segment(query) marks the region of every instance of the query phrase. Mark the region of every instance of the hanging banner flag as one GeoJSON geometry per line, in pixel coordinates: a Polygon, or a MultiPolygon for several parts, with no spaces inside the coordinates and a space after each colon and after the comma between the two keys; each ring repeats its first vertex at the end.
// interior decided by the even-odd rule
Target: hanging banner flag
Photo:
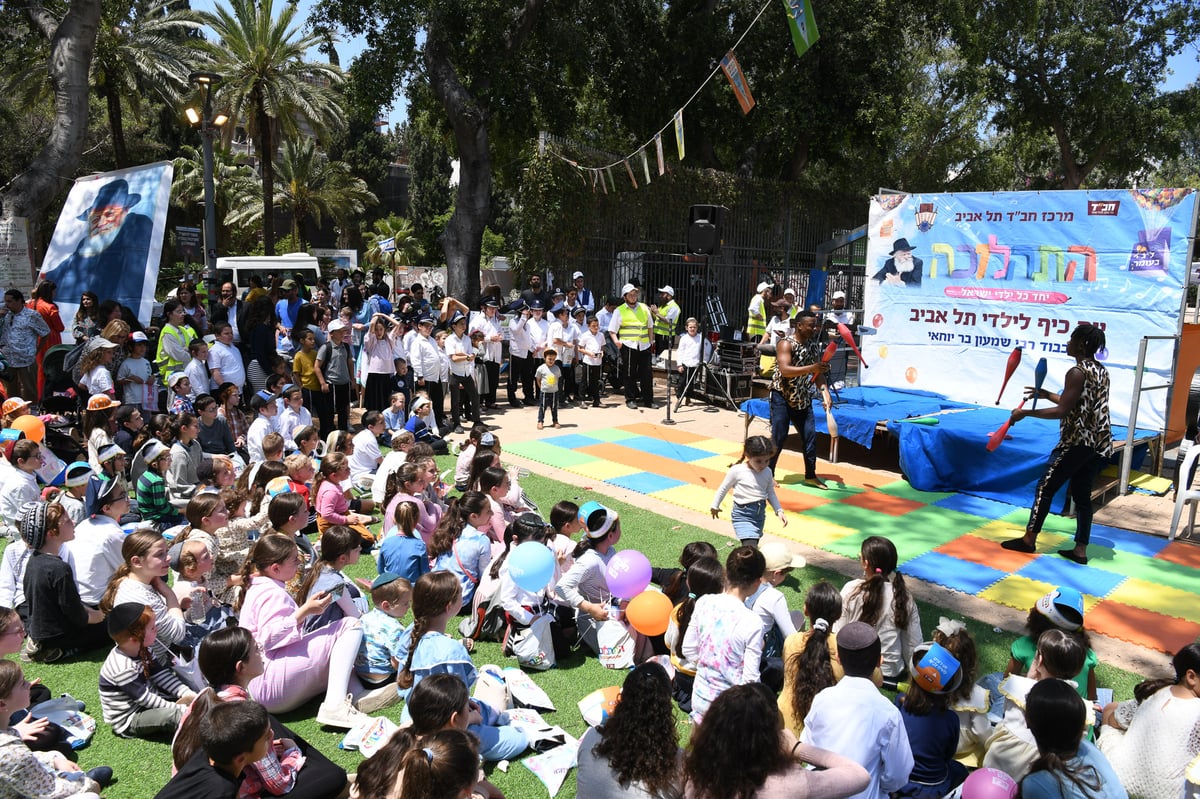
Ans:
{"type": "Polygon", "coordinates": [[[731,50],[721,59],[721,67],[735,93],[742,110],[743,114],[747,114],[755,105],[755,101],[751,93],[750,88],[733,51],[731,50]]]}
{"type": "Polygon", "coordinates": [[[602,189],[605,195],[609,194],[608,193],[608,189],[607,182],[605,179],[604,172],[601,170],[596,170],[599,176],[599,182],[602,189]]]}
{"type": "Polygon", "coordinates": [[[74,318],[82,290],[89,289],[96,291],[101,300],[112,299],[133,309],[139,321],[149,324],[153,309],[173,171],[172,162],[159,162],[142,166],[79,178],[71,189],[59,216],[37,280],[54,280],[58,287],[60,315],[67,319],[74,318]]]}
{"type": "Polygon", "coordinates": [[[648,158],[644,147],[640,152],[645,182],[648,185],[651,181],[650,172],[648,162],[648,158]]]}
{"type": "Polygon", "coordinates": [[[661,132],[655,134],[654,138],[655,142],[658,169],[658,173],[661,177],[665,172],[665,167],[664,156],[661,132]]]}
{"type": "Polygon", "coordinates": [[[592,172],[591,173],[591,186],[594,194],[595,193],[597,181],[597,170],[592,169],[588,171],[592,172]]]}
{"type": "Polygon", "coordinates": [[[615,179],[613,175],[611,166],[605,167],[608,179],[610,185],[614,192],[616,191],[615,179]]]}
{"type": "Polygon", "coordinates": [[[638,189],[638,184],[637,182],[630,164],[628,158],[624,159],[624,164],[629,178],[634,189],[638,189]]]}
{"type": "Polygon", "coordinates": [[[819,35],[813,10],[811,0],[782,0],[786,11],[794,45],[798,56],[802,56],[811,46],[817,42],[819,35]]]}
{"type": "Polygon", "coordinates": [[[682,108],[674,114],[674,124],[679,160],[683,160],[685,156],[684,136],[682,108]]]}

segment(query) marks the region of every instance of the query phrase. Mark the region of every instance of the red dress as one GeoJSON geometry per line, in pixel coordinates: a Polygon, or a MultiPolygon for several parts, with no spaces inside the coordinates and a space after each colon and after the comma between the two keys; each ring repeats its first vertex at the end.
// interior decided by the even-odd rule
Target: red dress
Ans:
{"type": "Polygon", "coordinates": [[[50,334],[40,340],[36,356],[37,370],[37,387],[39,399],[45,397],[45,378],[43,362],[46,352],[52,347],[62,343],[61,334],[65,329],[56,304],[39,299],[32,299],[27,302],[27,306],[40,314],[47,324],[50,330],[50,334]]]}

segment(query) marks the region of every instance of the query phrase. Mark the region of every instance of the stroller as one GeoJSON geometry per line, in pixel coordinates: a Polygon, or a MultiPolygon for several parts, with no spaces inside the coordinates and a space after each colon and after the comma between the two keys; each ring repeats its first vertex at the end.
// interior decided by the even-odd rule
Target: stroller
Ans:
{"type": "Polygon", "coordinates": [[[45,394],[41,401],[42,412],[61,415],[73,421],[77,426],[80,421],[80,411],[78,391],[70,371],[65,368],[64,360],[67,354],[74,349],[74,344],[52,346],[44,355],[43,366],[45,377],[45,394]]]}

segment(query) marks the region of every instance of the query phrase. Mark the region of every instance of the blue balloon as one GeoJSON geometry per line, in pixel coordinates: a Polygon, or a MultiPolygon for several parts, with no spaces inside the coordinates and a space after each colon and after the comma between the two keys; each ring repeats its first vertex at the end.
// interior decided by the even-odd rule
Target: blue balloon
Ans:
{"type": "Polygon", "coordinates": [[[543,544],[535,541],[528,541],[519,545],[509,554],[508,561],[509,573],[515,584],[526,591],[539,592],[548,586],[554,575],[555,559],[551,550],[543,544]]]}

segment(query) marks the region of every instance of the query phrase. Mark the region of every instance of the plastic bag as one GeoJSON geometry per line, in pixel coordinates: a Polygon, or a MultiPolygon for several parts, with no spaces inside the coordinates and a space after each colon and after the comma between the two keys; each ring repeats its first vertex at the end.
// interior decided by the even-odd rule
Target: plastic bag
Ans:
{"type": "Polygon", "coordinates": [[[30,708],[30,716],[34,718],[44,718],[62,728],[67,734],[67,741],[74,750],[86,746],[95,733],[96,725],[94,718],[79,709],[79,702],[67,693],[61,696],[41,703],[30,708]]]}
{"type": "Polygon", "coordinates": [[[551,631],[552,618],[548,613],[535,616],[529,626],[512,630],[508,640],[508,646],[521,666],[536,670],[546,670],[557,666],[551,631]]]}

